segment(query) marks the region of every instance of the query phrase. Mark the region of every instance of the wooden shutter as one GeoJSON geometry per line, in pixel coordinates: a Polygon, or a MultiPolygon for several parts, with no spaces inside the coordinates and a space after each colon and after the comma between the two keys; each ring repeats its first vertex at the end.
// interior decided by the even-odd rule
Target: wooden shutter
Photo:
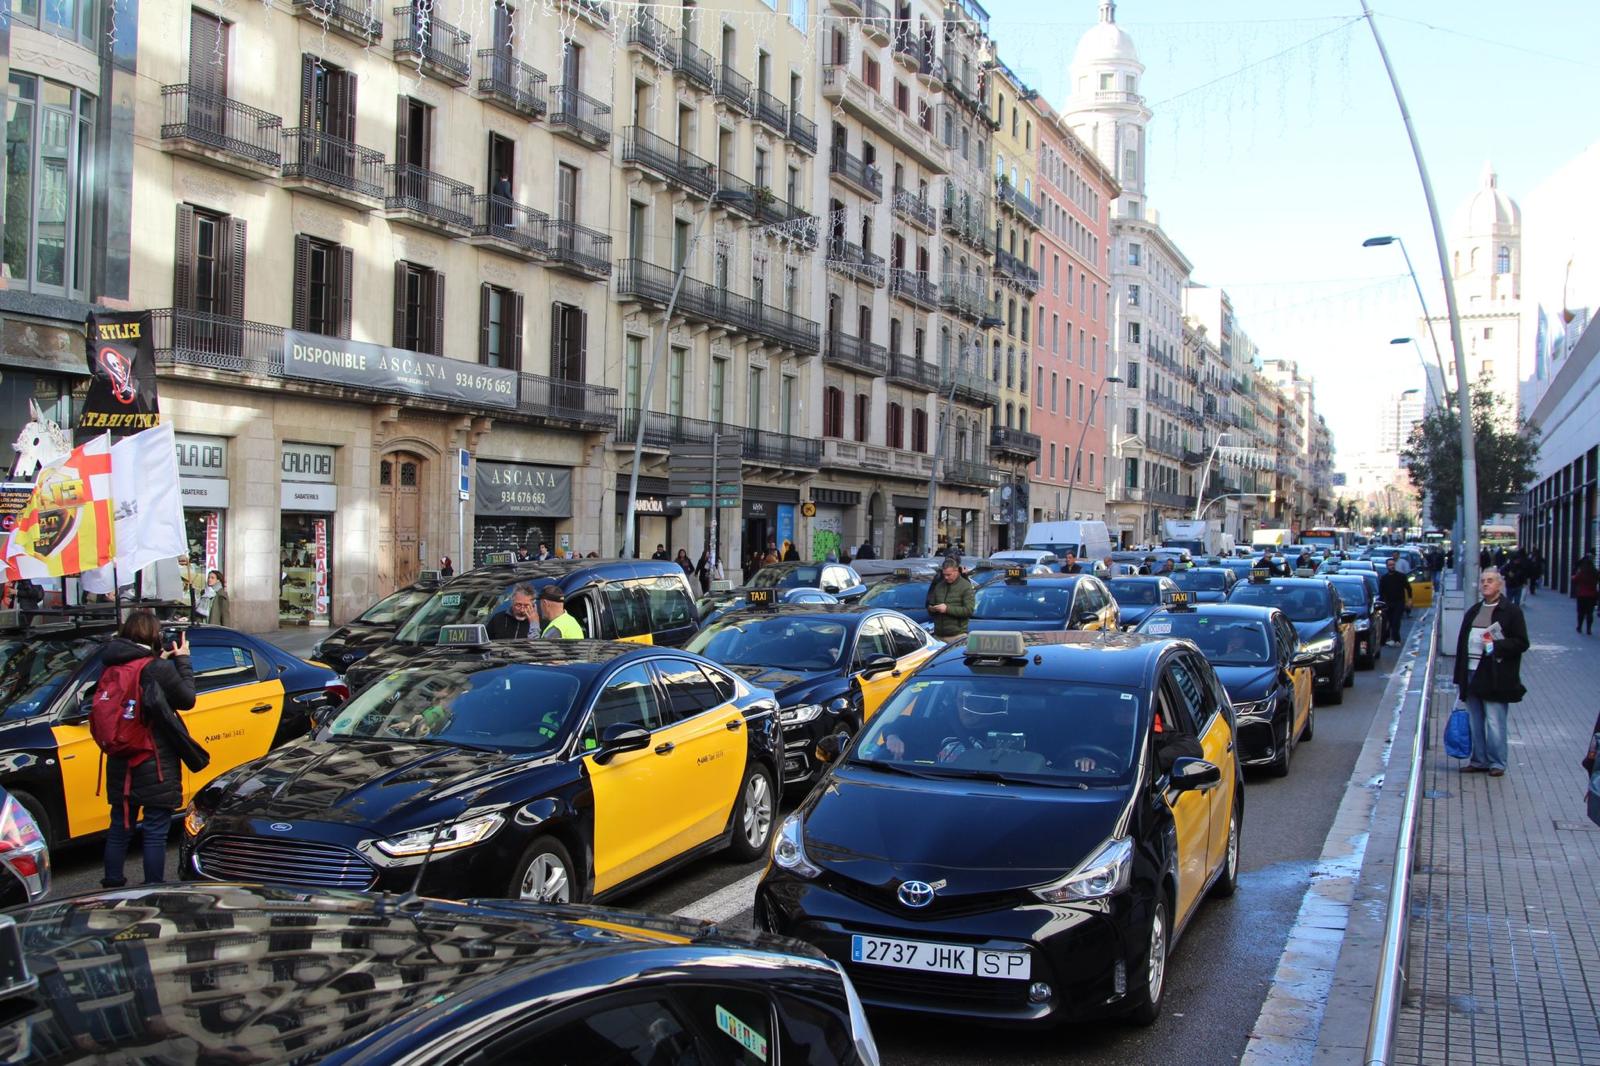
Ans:
{"type": "Polygon", "coordinates": [[[503,322],[502,331],[502,339],[506,357],[501,365],[520,372],[521,366],[523,330],[524,299],[521,293],[513,292],[508,294],[510,308],[508,312],[503,312],[503,317],[508,318],[510,323],[503,322]]]}
{"type": "Polygon", "coordinates": [[[246,235],[246,222],[242,219],[225,216],[221,221],[219,238],[222,244],[220,259],[220,294],[226,303],[222,313],[236,319],[243,319],[245,307],[246,235]]]}
{"type": "Polygon", "coordinates": [[[309,329],[310,305],[309,279],[311,248],[311,240],[303,234],[295,234],[294,239],[293,282],[291,324],[294,330],[304,331],[309,329]]]}
{"type": "Polygon", "coordinates": [[[568,369],[568,379],[579,383],[586,380],[587,313],[575,307],[569,310],[575,319],[576,351],[568,369]]]}
{"type": "Polygon", "coordinates": [[[488,365],[490,353],[490,320],[492,297],[492,287],[486,283],[480,283],[480,322],[478,352],[478,358],[481,365],[488,365]]]}
{"type": "Polygon", "coordinates": [[[226,28],[223,22],[215,16],[197,9],[191,9],[190,32],[189,81],[192,89],[221,96],[226,91],[228,58],[226,44],[226,28]]]}
{"type": "Polygon", "coordinates": [[[555,301],[551,306],[550,350],[549,376],[558,379],[564,377],[563,366],[563,331],[565,324],[564,305],[555,301]]]}
{"type": "Polygon", "coordinates": [[[396,150],[395,162],[400,165],[409,162],[409,99],[404,94],[397,97],[396,150]]]}
{"type": "Polygon", "coordinates": [[[353,251],[347,247],[341,246],[337,248],[338,264],[339,310],[337,336],[348,340],[351,336],[353,321],[353,251]]]}
{"type": "Polygon", "coordinates": [[[314,128],[316,124],[315,103],[317,58],[308,53],[302,53],[300,101],[300,126],[307,128],[314,128]]]}
{"type": "Polygon", "coordinates": [[[176,209],[173,308],[183,310],[192,310],[195,305],[195,277],[196,271],[194,238],[195,214],[193,207],[186,204],[178,204],[176,209]]]}
{"type": "Polygon", "coordinates": [[[430,271],[428,277],[431,287],[430,299],[431,325],[428,352],[435,355],[444,355],[445,291],[445,275],[438,271],[430,271]]]}
{"type": "Polygon", "coordinates": [[[407,283],[409,271],[407,262],[402,261],[395,263],[393,314],[394,312],[393,347],[398,348],[406,348],[406,313],[407,283]]]}
{"type": "Polygon", "coordinates": [[[339,100],[342,111],[342,128],[338,134],[353,144],[356,140],[357,89],[358,76],[352,72],[342,70],[336,73],[335,83],[339,90],[339,100]]]}

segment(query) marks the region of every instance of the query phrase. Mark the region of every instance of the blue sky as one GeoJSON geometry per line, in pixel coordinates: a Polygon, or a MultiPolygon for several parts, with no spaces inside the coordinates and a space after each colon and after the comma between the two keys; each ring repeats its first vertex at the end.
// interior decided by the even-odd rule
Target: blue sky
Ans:
{"type": "MultiPolygon", "coordinates": [[[[1438,264],[1421,188],[1396,105],[1357,0],[1121,0],[1116,13],[1147,67],[1142,89],[1155,114],[1150,128],[1148,192],[1165,228],[1195,264],[1194,280],[1227,288],[1242,325],[1268,357],[1296,358],[1317,381],[1318,400],[1344,456],[1371,446],[1376,406],[1395,391],[1422,383],[1413,349],[1386,343],[1419,329],[1415,295],[1396,248],[1362,249],[1365,237],[1394,232],[1404,237],[1435,313],[1443,313],[1438,264]]],[[[1600,4],[1589,0],[1370,0],[1416,122],[1449,240],[1451,219],[1492,159],[1503,190],[1519,200],[1597,138],[1595,103],[1600,100],[1600,64],[1593,56],[1600,4]]],[[[1098,0],[984,0],[1001,56],[1014,71],[1059,108],[1067,99],[1068,69],[1079,35],[1098,19],[1098,0]]]]}

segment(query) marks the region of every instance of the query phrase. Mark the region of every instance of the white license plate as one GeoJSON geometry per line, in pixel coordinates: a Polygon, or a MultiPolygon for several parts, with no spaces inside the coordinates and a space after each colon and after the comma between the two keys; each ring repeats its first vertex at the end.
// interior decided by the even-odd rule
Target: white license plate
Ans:
{"type": "Polygon", "coordinates": [[[852,935],[851,954],[852,962],[924,972],[960,974],[991,978],[1025,980],[1031,976],[1031,957],[1029,953],[987,950],[967,946],[860,935],[852,935]]]}

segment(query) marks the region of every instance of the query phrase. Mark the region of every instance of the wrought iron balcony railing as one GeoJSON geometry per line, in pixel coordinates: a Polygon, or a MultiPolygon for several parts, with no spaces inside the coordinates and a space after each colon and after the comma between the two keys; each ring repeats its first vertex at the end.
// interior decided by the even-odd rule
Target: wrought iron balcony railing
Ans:
{"type": "Polygon", "coordinates": [[[398,163],[385,166],[385,210],[392,212],[404,212],[442,226],[469,229],[472,224],[472,209],[473,191],[470,185],[409,163],[398,163]]]}
{"type": "Polygon", "coordinates": [[[997,483],[997,472],[990,463],[947,456],[942,461],[942,481],[949,483],[980,488],[989,488],[997,483]]]}
{"type": "Polygon", "coordinates": [[[876,376],[884,376],[888,373],[889,354],[883,346],[833,329],[827,335],[827,341],[824,351],[824,361],[852,370],[876,376]]]}
{"type": "Polygon", "coordinates": [[[380,42],[383,38],[383,27],[380,13],[375,6],[344,0],[293,0],[293,7],[297,14],[338,33],[367,44],[380,42]]]}
{"type": "Polygon", "coordinates": [[[717,186],[712,197],[713,202],[727,207],[751,218],[756,216],[756,187],[748,181],[732,173],[725,168],[719,168],[717,174],[717,186]]]}
{"type": "Polygon", "coordinates": [[[631,445],[643,421],[643,443],[650,448],[669,450],[681,444],[709,444],[715,434],[739,433],[743,441],[742,457],[744,465],[761,464],[816,469],[820,467],[822,448],[821,441],[762,429],[720,423],[657,412],[627,408],[620,411],[615,436],[616,443],[631,445]]]}
{"type": "Polygon", "coordinates": [[[890,293],[927,310],[936,310],[941,303],[938,288],[926,275],[904,268],[893,268],[890,275],[890,293]]]}
{"type": "Polygon", "coordinates": [[[260,167],[275,168],[280,165],[282,148],[282,118],[189,84],[177,84],[162,87],[163,119],[161,134],[163,142],[186,141],[260,167]]]}
{"type": "Polygon", "coordinates": [[[646,129],[630,125],[622,130],[622,162],[635,164],[659,174],[664,179],[687,190],[709,197],[716,190],[717,172],[714,165],[646,129]]]}
{"type": "Polygon", "coordinates": [[[530,257],[542,256],[548,253],[548,215],[506,198],[492,195],[473,196],[473,236],[498,241],[530,257]]]}
{"type": "Polygon", "coordinates": [[[863,34],[876,43],[880,45],[889,43],[893,21],[888,8],[874,0],[865,0],[862,6],[862,14],[860,25],[863,34]]]}
{"type": "Polygon", "coordinates": [[[392,9],[400,27],[400,35],[394,40],[393,49],[396,58],[413,57],[445,79],[461,85],[466,84],[470,77],[470,35],[435,15],[432,4],[425,7],[421,5],[409,5],[392,9]]]}
{"type": "Polygon", "coordinates": [[[297,127],[283,131],[283,174],[285,179],[296,179],[315,184],[331,191],[348,193],[362,199],[376,201],[384,196],[384,156],[382,152],[363,147],[308,127],[297,127]]]}
{"type": "Polygon", "coordinates": [[[716,96],[736,109],[748,114],[752,105],[752,90],[750,80],[725,63],[721,67],[716,89],[716,96]]]}
{"type": "Polygon", "coordinates": [[[881,288],[886,282],[887,274],[883,258],[841,238],[836,237],[829,240],[827,247],[827,265],[838,272],[881,288]]]}
{"type": "Polygon", "coordinates": [[[809,154],[815,154],[818,145],[816,124],[800,114],[791,107],[789,131],[789,140],[799,148],[809,154]]]}
{"type": "Polygon", "coordinates": [[[1036,228],[1042,223],[1042,208],[1027,197],[1007,179],[999,179],[996,184],[996,200],[1002,206],[1010,209],[1023,217],[1036,228]]]}
{"type": "Polygon", "coordinates": [[[647,11],[640,11],[635,13],[627,34],[627,42],[638,47],[648,55],[668,66],[676,65],[677,49],[668,27],[655,16],[647,11]]]}
{"type": "Polygon", "coordinates": [[[882,189],[882,177],[877,168],[854,156],[837,144],[832,147],[830,154],[830,173],[851,184],[859,191],[876,200],[881,199],[882,189]]]}
{"type": "Polygon", "coordinates": [[[560,132],[566,132],[575,139],[594,148],[603,148],[609,145],[611,137],[609,122],[611,108],[609,104],[583,93],[572,87],[561,85],[553,90],[552,108],[548,118],[552,128],[560,132]]]}
{"type": "Polygon", "coordinates": [[[570,272],[594,279],[609,277],[612,269],[611,258],[612,239],[608,234],[580,225],[570,219],[548,219],[545,224],[546,238],[551,264],[567,268],[570,272]]]}
{"type": "Polygon", "coordinates": [[[961,367],[943,367],[940,376],[940,393],[953,395],[955,399],[982,406],[992,405],[999,397],[999,387],[997,383],[980,373],[961,367]]]}
{"type": "Polygon", "coordinates": [[[888,380],[893,383],[929,392],[938,391],[940,382],[939,368],[935,364],[925,361],[913,354],[901,353],[890,353],[889,361],[888,380]]]}
{"type": "Polygon", "coordinates": [[[1042,442],[1038,434],[1003,426],[993,426],[990,435],[990,450],[1010,456],[1025,458],[1029,462],[1037,460],[1041,456],[1042,442]]]}
{"type": "Polygon", "coordinates": [[[756,120],[771,128],[781,135],[787,134],[789,126],[788,113],[788,106],[780,99],[763,89],[756,89],[754,97],[754,112],[756,120]]]}
{"type": "Polygon", "coordinates": [[[707,52],[685,39],[679,38],[673,69],[691,83],[708,92],[714,92],[717,84],[716,72],[717,68],[714,58],[707,52]]]}
{"type": "Polygon", "coordinates": [[[524,117],[537,118],[547,114],[548,104],[546,95],[547,77],[544,73],[498,49],[485,49],[478,52],[480,74],[476,88],[480,96],[524,117]]]}
{"type": "Polygon", "coordinates": [[[938,225],[938,213],[934,207],[919,195],[905,189],[894,189],[892,199],[892,206],[896,216],[930,233],[934,232],[938,225]]]}
{"type": "Polygon", "coordinates": [[[1037,292],[1040,286],[1040,278],[1037,270],[1025,264],[1018,258],[1005,250],[997,249],[995,253],[995,267],[998,274],[1032,293],[1037,292]]]}
{"type": "MultiPolygon", "coordinates": [[[[792,350],[802,356],[815,354],[819,330],[816,323],[729,291],[727,287],[684,276],[673,311],[690,319],[729,328],[792,350]]],[[[619,297],[635,299],[664,308],[671,297],[676,271],[637,259],[620,261],[617,288],[619,297]]]]}

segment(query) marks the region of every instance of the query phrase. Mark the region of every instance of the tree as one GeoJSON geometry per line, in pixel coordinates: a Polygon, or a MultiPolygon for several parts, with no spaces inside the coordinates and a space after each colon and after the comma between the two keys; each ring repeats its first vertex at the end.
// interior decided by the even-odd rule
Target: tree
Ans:
{"type": "MultiPolygon", "coordinates": [[[[1472,389],[1471,400],[1477,472],[1477,498],[1480,520],[1502,512],[1534,480],[1540,447],[1538,427],[1525,419],[1514,418],[1509,402],[1498,397],[1485,377],[1472,389]]],[[[1454,407],[1437,407],[1416,425],[1399,459],[1408,469],[1421,503],[1432,497],[1435,513],[1452,513],[1462,498],[1461,453],[1458,415],[1454,407]]]]}

